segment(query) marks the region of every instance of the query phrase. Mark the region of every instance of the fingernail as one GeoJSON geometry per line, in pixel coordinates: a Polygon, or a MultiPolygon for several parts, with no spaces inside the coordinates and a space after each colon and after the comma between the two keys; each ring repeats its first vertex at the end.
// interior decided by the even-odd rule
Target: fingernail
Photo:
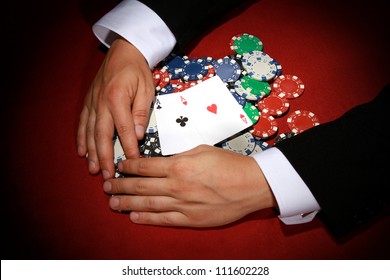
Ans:
{"type": "Polygon", "coordinates": [[[145,127],[141,125],[135,125],[135,129],[136,135],[138,139],[142,139],[144,137],[145,131],[145,127]]]}
{"type": "Polygon", "coordinates": [[[139,213],[135,212],[131,212],[130,214],[130,218],[132,222],[138,222],[139,218],[140,214],[139,216],[139,213]]]}
{"type": "Polygon", "coordinates": [[[110,178],[110,173],[106,170],[102,170],[102,174],[104,179],[106,180],[110,178]]]}
{"type": "Polygon", "coordinates": [[[121,172],[123,171],[123,163],[121,162],[120,161],[117,165],[118,171],[121,172]]]}
{"type": "Polygon", "coordinates": [[[110,207],[114,209],[118,207],[120,203],[118,198],[114,196],[110,199],[109,205],[110,203],[110,207]]]}
{"type": "Polygon", "coordinates": [[[103,184],[103,188],[105,192],[110,193],[112,189],[112,185],[111,182],[107,181],[106,180],[103,184]]]}
{"type": "Polygon", "coordinates": [[[95,162],[91,160],[90,162],[89,160],[89,170],[92,171],[94,170],[96,166],[95,162]]]}

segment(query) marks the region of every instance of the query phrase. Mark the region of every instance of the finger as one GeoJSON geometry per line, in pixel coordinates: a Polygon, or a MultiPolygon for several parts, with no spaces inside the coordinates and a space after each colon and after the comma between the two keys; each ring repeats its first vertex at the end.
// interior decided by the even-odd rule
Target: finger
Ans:
{"type": "Polygon", "coordinates": [[[165,177],[168,173],[169,168],[172,163],[172,159],[169,157],[153,157],[151,158],[140,158],[132,160],[125,160],[118,163],[118,167],[119,171],[127,174],[131,174],[143,176],[154,177],[165,177]]]}
{"type": "Polygon", "coordinates": [[[89,166],[88,164],[89,171],[90,173],[95,174],[100,170],[99,162],[96,150],[94,133],[95,129],[95,126],[96,116],[95,112],[92,108],[89,115],[88,122],[86,130],[87,146],[88,154],[88,158],[89,166]]]}
{"type": "Polygon", "coordinates": [[[155,89],[153,79],[150,71],[150,76],[146,77],[145,85],[137,87],[139,88],[132,106],[132,113],[137,139],[141,139],[144,137],[145,131],[149,121],[151,106],[152,101],[155,94],[155,89]]]}
{"type": "Polygon", "coordinates": [[[143,211],[141,212],[148,211],[158,212],[173,211],[177,211],[177,208],[175,207],[176,199],[166,196],[144,196],[122,195],[115,195],[110,198],[109,203],[110,208],[114,210],[127,211],[143,211]]]}
{"type": "Polygon", "coordinates": [[[138,224],[142,224],[162,226],[189,226],[188,217],[182,213],[178,212],[172,212],[161,212],[157,213],[153,212],[130,212],[130,220],[134,223],[138,224]]]}
{"type": "Polygon", "coordinates": [[[130,110],[130,104],[123,98],[118,105],[113,113],[113,117],[116,129],[120,138],[123,150],[125,154],[127,159],[134,159],[139,158],[139,154],[138,141],[135,133],[135,129],[133,119],[130,110]]]}
{"type": "Polygon", "coordinates": [[[136,177],[132,178],[122,178],[118,179],[108,180],[103,183],[103,188],[106,193],[115,195],[116,194],[143,195],[141,196],[171,196],[171,189],[168,180],[164,178],[145,178],[136,177]]]}
{"type": "Polygon", "coordinates": [[[86,138],[86,132],[88,121],[89,111],[87,106],[84,106],[80,114],[80,118],[79,123],[77,134],[77,149],[78,155],[83,157],[86,156],[87,151],[86,138]]]}
{"type": "Polygon", "coordinates": [[[113,121],[108,111],[100,112],[96,119],[95,134],[95,139],[97,154],[99,159],[99,163],[104,179],[112,178],[115,172],[114,164],[113,157],[114,159],[113,150],[113,146],[112,141],[114,132],[114,128],[113,121]]]}

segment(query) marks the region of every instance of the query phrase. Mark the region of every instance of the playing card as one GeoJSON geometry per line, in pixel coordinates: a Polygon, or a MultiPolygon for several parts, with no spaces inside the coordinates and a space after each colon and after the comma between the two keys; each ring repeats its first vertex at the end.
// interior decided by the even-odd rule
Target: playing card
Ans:
{"type": "Polygon", "coordinates": [[[223,82],[218,76],[215,76],[185,91],[180,94],[181,101],[185,100],[184,109],[187,113],[187,115],[193,118],[195,127],[207,144],[213,145],[239,132],[252,125],[252,122],[245,112],[232,95],[223,82]]]}
{"type": "Polygon", "coordinates": [[[193,118],[188,116],[181,103],[179,95],[173,94],[169,94],[167,95],[157,96],[155,102],[154,107],[158,130],[162,154],[165,155],[169,155],[185,151],[195,147],[201,143],[205,142],[196,129],[193,118]]]}
{"type": "Polygon", "coordinates": [[[182,152],[202,144],[214,145],[231,136],[249,127],[253,124],[242,108],[237,102],[220,78],[216,76],[182,92],[157,96],[154,105],[162,152],[163,156],[182,152]]]}

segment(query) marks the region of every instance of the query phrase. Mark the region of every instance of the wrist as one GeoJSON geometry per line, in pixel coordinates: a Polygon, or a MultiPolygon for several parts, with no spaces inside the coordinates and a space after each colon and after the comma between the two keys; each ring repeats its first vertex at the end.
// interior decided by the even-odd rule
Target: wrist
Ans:
{"type": "Polygon", "coordinates": [[[254,208],[252,212],[268,208],[278,208],[278,205],[274,195],[262,171],[259,167],[254,159],[250,158],[252,161],[253,170],[251,167],[251,169],[255,177],[251,180],[254,184],[253,205],[254,208]]]}

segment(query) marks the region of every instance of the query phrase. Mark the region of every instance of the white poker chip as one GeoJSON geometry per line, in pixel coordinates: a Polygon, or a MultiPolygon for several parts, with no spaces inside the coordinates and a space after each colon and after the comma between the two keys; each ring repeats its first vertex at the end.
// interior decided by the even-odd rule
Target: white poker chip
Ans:
{"type": "Polygon", "coordinates": [[[222,148],[238,153],[245,155],[250,155],[253,151],[254,150],[256,145],[255,140],[252,134],[248,132],[246,132],[242,134],[227,141],[222,144],[222,148]]]}
{"type": "Polygon", "coordinates": [[[253,51],[244,54],[242,60],[242,64],[243,68],[247,71],[247,75],[252,78],[257,80],[266,82],[272,80],[276,75],[278,69],[275,61],[267,54],[261,51],[253,51]]]}
{"type": "Polygon", "coordinates": [[[117,137],[114,144],[114,163],[116,164],[123,160],[126,160],[126,157],[119,139],[119,137],[117,137]]]}
{"type": "Polygon", "coordinates": [[[157,124],[157,122],[155,114],[154,105],[150,110],[150,116],[148,124],[146,128],[145,133],[154,133],[158,131],[157,124]]]}

